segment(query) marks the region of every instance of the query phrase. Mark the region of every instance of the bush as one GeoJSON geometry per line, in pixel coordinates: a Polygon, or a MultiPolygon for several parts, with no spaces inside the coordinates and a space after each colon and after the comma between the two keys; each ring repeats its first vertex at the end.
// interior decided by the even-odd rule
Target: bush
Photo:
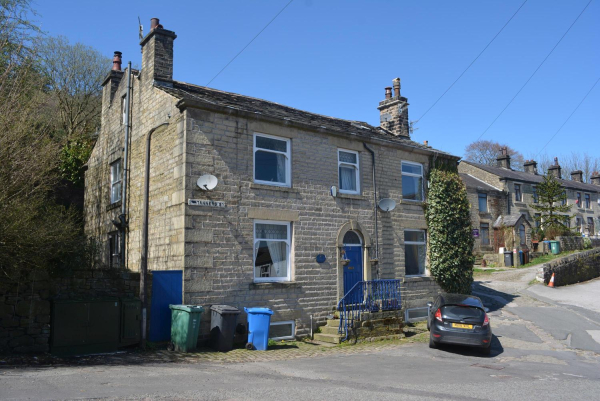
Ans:
{"type": "Polygon", "coordinates": [[[425,211],[429,235],[428,253],[430,270],[436,281],[444,291],[456,293],[470,294],[473,280],[473,266],[474,262],[473,249],[474,241],[470,217],[470,207],[467,197],[466,189],[457,172],[447,168],[433,168],[428,179],[430,186],[425,211]]]}
{"type": "Polygon", "coordinates": [[[592,243],[590,238],[585,237],[583,240],[584,248],[585,249],[591,249],[592,247],[592,243]]]}

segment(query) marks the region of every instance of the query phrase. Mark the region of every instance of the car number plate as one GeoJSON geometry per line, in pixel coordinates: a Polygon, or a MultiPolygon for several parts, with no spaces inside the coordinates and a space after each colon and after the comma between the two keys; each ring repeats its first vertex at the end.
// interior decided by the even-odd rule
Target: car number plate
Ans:
{"type": "Polygon", "coordinates": [[[464,324],[452,323],[452,327],[454,328],[471,329],[473,328],[473,326],[468,324],[464,324]]]}

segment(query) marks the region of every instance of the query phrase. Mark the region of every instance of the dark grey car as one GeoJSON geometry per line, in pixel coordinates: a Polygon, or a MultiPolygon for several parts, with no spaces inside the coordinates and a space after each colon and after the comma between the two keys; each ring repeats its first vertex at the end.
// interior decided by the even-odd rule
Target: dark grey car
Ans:
{"type": "Polygon", "coordinates": [[[430,331],[430,348],[436,348],[441,343],[466,345],[480,348],[483,354],[489,355],[491,348],[492,331],[487,312],[481,300],[476,296],[457,294],[445,294],[437,297],[433,303],[428,303],[429,310],[427,322],[427,326],[430,331]]]}

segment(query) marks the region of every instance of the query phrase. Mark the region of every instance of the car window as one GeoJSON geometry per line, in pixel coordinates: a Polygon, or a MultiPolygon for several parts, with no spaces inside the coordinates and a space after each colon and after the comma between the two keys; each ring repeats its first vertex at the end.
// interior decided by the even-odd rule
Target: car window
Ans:
{"type": "Polygon", "coordinates": [[[443,318],[454,320],[462,320],[466,319],[473,320],[483,320],[484,316],[484,311],[478,308],[466,306],[452,305],[447,305],[442,308],[442,314],[443,318]]]}

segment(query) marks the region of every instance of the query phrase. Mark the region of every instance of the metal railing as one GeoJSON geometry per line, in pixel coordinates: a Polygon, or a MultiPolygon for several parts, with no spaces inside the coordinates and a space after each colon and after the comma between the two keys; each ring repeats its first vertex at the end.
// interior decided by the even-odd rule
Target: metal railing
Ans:
{"type": "Polygon", "coordinates": [[[349,330],[354,329],[354,320],[360,320],[362,314],[383,311],[398,310],[402,308],[401,299],[401,280],[383,280],[361,281],[355,284],[338,303],[337,307],[340,322],[338,332],[346,337],[341,341],[347,341],[349,334],[349,330]]]}

